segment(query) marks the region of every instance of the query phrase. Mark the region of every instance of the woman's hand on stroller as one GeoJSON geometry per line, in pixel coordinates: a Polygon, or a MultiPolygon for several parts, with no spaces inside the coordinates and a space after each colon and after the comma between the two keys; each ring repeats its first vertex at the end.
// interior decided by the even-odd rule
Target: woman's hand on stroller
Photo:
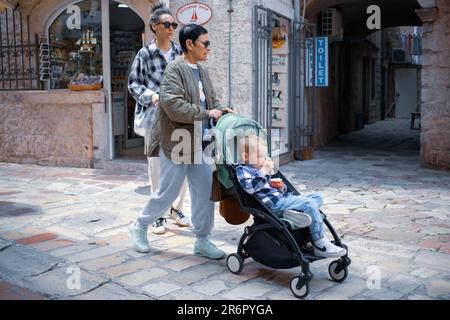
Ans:
{"type": "Polygon", "coordinates": [[[210,126],[211,128],[215,126],[220,117],[226,114],[231,113],[236,113],[234,110],[228,107],[226,107],[222,109],[222,111],[215,109],[209,110],[210,126]]]}
{"type": "Polygon", "coordinates": [[[221,111],[216,109],[211,109],[213,110],[209,110],[209,116],[210,118],[214,118],[216,121],[222,116],[222,112],[221,111]]]}
{"type": "Polygon", "coordinates": [[[223,114],[230,113],[236,113],[233,109],[229,107],[225,107],[224,109],[223,107],[223,114]]]}

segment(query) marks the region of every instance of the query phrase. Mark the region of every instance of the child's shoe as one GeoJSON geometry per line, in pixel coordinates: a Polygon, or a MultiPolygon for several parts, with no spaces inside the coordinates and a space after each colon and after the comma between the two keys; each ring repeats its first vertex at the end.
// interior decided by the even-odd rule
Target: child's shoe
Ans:
{"type": "Polygon", "coordinates": [[[343,256],[347,253],[346,249],[344,248],[339,247],[330,242],[328,238],[327,237],[323,237],[313,243],[314,249],[314,255],[322,257],[331,258],[337,258],[343,256]]]}
{"type": "Polygon", "coordinates": [[[290,210],[285,210],[283,213],[283,218],[284,218],[290,221],[295,224],[298,228],[305,228],[309,226],[311,224],[312,220],[310,216],[305,213],[300,211],[290,210]]]}

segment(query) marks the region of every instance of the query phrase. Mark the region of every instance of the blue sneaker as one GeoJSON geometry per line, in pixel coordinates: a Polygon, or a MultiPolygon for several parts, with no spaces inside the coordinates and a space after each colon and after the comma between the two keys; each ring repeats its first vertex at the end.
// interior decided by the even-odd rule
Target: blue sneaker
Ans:
{"type": "Polygon", "coordinates": [[[143,253],[147,253],[151,250],[150,249],[147,236],[147,229],[138,228],[135,222],[133,222],[131,226],[129,228],[129,233],[133,246],[133,248],[138,252],[143,253]]]}
{"type": "Polygon", "coordinates": [[[226,253],[222,250],[218,248],[210,241],[206,238],[204,239],[197,239],[194,246],[194,254],[197,255],[213,259],[218,260],[224,257],[226,253]]]}

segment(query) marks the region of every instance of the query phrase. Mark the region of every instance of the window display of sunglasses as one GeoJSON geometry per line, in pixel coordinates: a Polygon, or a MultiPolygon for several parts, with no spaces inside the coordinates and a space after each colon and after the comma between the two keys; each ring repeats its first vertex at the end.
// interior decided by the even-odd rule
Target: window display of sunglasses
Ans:
{"type": "Polygon", "coordinates": [[[166,29],[170,29],[171,26],[174,30],[178,27],[178,23],[174,22],[170,23],[172,22],[165,21],[167,22],[160,22],[156,24],[162,24],[166,29]]]}

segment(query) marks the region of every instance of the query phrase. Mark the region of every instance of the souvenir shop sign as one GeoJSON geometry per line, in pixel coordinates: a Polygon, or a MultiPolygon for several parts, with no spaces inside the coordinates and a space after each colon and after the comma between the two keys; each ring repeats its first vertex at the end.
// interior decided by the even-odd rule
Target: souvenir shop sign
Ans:
{"type": "Polygon", "coordinates": [[[207,5],[199,3],[191,3],[183,6],[177,11],[177,19],[180,23],[185,25],[193,23],[199,25],[203,25],[207,23],[212,17],[212,9],[207,5]]]}
{"type": "Polygon", "coordinates": [[[329,64],[328,59],[328,37],[318,37],[314,38],[308,38],[305,43],[306,47],[305,58],[305,65],[306,73],[305,77],[306,87],[312,87],[314,83],[315,87],[328,87],[329,83],[328,64],[329,64]]]}

